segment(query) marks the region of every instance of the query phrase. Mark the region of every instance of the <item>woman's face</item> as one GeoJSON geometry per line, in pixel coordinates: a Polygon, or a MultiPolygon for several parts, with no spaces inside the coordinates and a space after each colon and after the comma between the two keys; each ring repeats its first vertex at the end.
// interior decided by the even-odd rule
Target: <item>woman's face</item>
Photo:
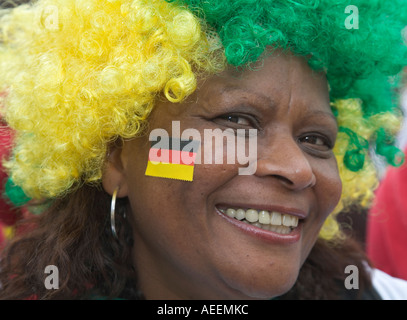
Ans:
{"type": "Polygon", "coordinates": [[[148,133],[157,128],[166,130],[171,137],[176,135],[172,130],[173,121],[179,121],[181,134],[185,129],[194,128],[200,133],[201,164],[195,164],[192,182],[149,176],[145,174],[151,143],[148,135],[125,142],[119,153],[120,163],[115,165],[121,186],[120,196],[128,196],[135,241],[133,254],[141,289],[147,299],[225,299],[270,298],[283,294],[292,287],[302,266],[317,238],[323,222],[339,201],[341,190],[341,183],[332,149],[336,139],[337,125],[330,108],[327,82],[324,75],[312,72],[305,60],[289,55],[281,54],[266,58],[262,67],[252,71],[237,72],[235,68],[200,81],[196,92],[183,103],[158,102],[149,119],[148,133]],[[205,148],[205,130],[234,137],[238,129],[257,129],[257,134],[240,135],[240,141],[248,145],[257,139],[257,153],[251,155],[254,175],[241,175],[238,169],[248,165],[227,162],[227,154],[232,148],[213,145],[212,158],[218,157],[218,164],[208,163],[209,148],[205,148]],[[222,152],[220,161],[215,149],[222,152]]]}

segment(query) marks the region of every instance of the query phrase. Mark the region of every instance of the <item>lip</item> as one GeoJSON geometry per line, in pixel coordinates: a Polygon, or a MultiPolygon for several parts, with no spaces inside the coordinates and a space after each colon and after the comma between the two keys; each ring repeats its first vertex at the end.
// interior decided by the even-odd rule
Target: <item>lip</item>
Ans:
{"type": "Polygon", "coordinates": [[[270,207],[266,206],[260,206],[256,205],[252,206],[246,205],[216,205],[215,208],[216,213],[227,222],[237,228],[244,233],[250,236],[260,240],[274,244],[285,244],[287,245],[297,243],[301,239],[302,231],[303,219],[307,218],[307,214],[300,210],[289,208],[274,206],[270,207]],[[245,208],[259,210],[275,211],[279,212],[283,214],[288,214],[296,216],[300,219],[298,226],[292,230],[292,232],[288,234],[280,234],[275,232],[262,229],[254,226],[248,223],[243,222],[233,218],[229,217],[220,211],[219,208],[245,208]]]}

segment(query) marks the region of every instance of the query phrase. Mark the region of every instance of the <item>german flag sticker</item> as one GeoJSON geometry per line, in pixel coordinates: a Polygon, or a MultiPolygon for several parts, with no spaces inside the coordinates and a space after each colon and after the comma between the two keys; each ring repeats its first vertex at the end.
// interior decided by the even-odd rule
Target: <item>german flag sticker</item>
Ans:
{"type": "Polygon", "coordinates": [[[148,162],[145,174],[149,176],[189,181],[193,181],[193,175],[196,156],[200,145],[200,141],[194,140],[182,140],[178,138],[166,137],[157,137],[152,143],[152,145],[149,154],[148,162]]]}

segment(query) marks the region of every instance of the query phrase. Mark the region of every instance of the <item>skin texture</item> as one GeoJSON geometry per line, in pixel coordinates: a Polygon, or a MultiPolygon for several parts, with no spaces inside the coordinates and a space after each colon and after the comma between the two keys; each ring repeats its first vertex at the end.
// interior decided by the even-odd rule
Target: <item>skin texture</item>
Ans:
{"type": "Polygon", "coordinates": [[[232,69],[200,81],[196,92],[181,104],[173,104],[163,100],[158,102],[149,119],[149,128],[146,135],[123,143],[122,148],[114,148],[110,154],[103,179],[104,189],[111,194],[116,187],[120,186],[119,197],[129,197],[131,222],[134,227],[134,261],[140,282],[140,288],[147,299],[267,299],[283,294],[294,285],[299,271],[315,242],[323,222],[339,201],[341,190],[341,183],[332,149],[336,139],[337,125],[330,108],[328,87],[325,75],[313,73],[303,58],[280,52],[268,57],[253,70],[239,71],[232,69]],[[149,132],[156,128],[164,128],[170,135],[173,120],[180,121],[181,129],[194,128],[204,137],[203,129],[257,129],[257,169],[254,175],[238,175],[238,169],[242,164],[227,164],[225,152],[223,164],[195,164],[193,182],[145,176],[145,172],[150,145],[149,132]],[[252,229],[248,232],[223,216],[218,207],[240,207],[277,208],[294,211],[301,216],[299,236],[295,241],[280,241],[263,233],[259,236],[252,229]]]}

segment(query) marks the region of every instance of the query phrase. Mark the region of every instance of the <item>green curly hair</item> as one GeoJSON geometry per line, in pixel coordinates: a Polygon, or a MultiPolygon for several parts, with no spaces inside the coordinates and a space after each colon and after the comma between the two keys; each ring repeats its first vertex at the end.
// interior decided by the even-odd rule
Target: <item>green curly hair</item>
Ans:
{"type": "MultiPolygon", "coordinates": [[[[289,50],[298,55],[309,57],[309,65],[316,70],[325,70],[331,89],[330,95],[333,102],[342,99],[360,99],[364,118],[387,112],[397,113],[398,104],[393,90],[398,83],[397,79],[388,79],[400,73],[407,60],[407,48],[403,41],[401,31],[407,24],[407,13],[405,1],[356,0],[352,1],[342,0],[273,0],[243,0],[233,1],[211,0],[181,0],[185,5],[214,29],[221,38],[227,60],[231,64],[237,66],[246,65],[257,60],[264,51],[267,46],[289,50]],[[360,22],[356,29],[344,25],[348,16],[346,8],[351,5],[359,10],[360,22]]],[[[393,142],[385,127],[377,131],[375,140],[377,153],[385,157],[389,163],[395,165],[400,164],[400,151],[396,148],[389,146],[393,142]]],[[[361,151],[368,149],[368,144],[359,142],[352,131],[344,130],[349,133],[352,142],[345,163],[348,169],[357,171],[363,167],[364,162],[355,154],[355,150],[361,151]]]]}

